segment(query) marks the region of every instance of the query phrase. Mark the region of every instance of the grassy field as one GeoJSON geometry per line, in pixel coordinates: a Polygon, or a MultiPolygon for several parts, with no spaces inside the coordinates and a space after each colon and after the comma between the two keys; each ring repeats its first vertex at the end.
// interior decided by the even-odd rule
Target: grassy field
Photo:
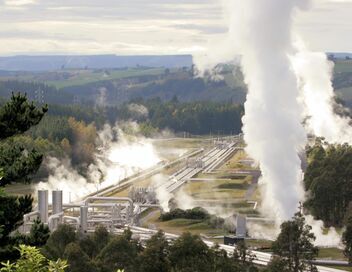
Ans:
{"type": "Polygon", "coordinates": [[[329,258],[337,260],[346,260],[346,259],[344,255],[342,250],[337,248],[320,248],[318,258],[322,259],[327,258],[329,258]]]}
{"type": "Polygon", "coordinates": [[[159,220],[160,215],[160,211],[154,211],[152,214],[144,224],[142,224],[142,227],[148,227],[146,228],[152,227],[156,229],[161,229],[166,232],[177,234],[181,234],[185,232],[189,232],[193,234],[196,234],[210,236],[223,235],[227,234],[227,231],[223,229],[215,229],[211,227],[205,222],[201,220],[189,219],[176,219],[168,221],[163,221],[165,222],[159,220]]]}
{"type": "Polygon", "coordinates": [[[126,70],[111,70],[107,73],[103,71],[96,72],[91,70],[77,70],[72,74],[73,76],[65,80],[59,79],[61,80],[52,80],[46,81],[47,84],[52,85],[58,88],[63,88],[69,86],[78,86],[100,81],[119,79],[138,76],[153,75],[158,75],[163,74],[165,69],[161,68],[141,69],[130,68],[126,70]]]}
{"type": "Polygon", "coordinates": [[[339,73],[352,72],[352,60],[339,60],[335,62],[335,64],[334,69],[335,73],[339,73]]]}
{"type": "Polygon", "coordinates": [[[14,184],[7,185],[4,189],[6,193],[13,195],[19,195],[34,194],[35,184],[28,184],[16,183],[12,183],[14,184]]]}
{"type": "Polygon", "coordinates": [[[39,73],[28,74],[16,76],[4,76],[0,78],[0,80],[8,80],[15,79],[20,80],[42,82],[56,87],[60,89],[65,87],[72,86],[78,86],[101,81],[122,79],[131,77],[160,75],[165,72],[165,68],[130,68],[123,70],[122,69],[116,70],[111,69],[81,70],[77,69],[69,70],[62,70],[39,73]]]}
{"type": "Polygon", "coordinates": [[[352,101],[352,87],[348,87],[350,88],[343,88],[336,90],[337,95],[343,99],[345,100],[352,101]]]}
{"type": "Polygon", "coordinates": [[[223,180],[201,181],[196,181],[188,182],[184,187],[184,191],[186,192],[195,199],[218,199],[226,201],[226,200],[233,199],[244,198],[246,191],[249,185],[242,180],[228,180],[223,180]]]}

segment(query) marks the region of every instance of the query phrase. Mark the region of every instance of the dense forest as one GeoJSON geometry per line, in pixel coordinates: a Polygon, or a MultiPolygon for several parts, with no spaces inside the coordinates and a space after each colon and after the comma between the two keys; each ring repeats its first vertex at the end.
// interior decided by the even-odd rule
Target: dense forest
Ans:
{"type": "Polygon", "coordinates": [[[315,145],[309,148],[307,152],[308,156],[308,166],[305,175],[304,182],[305,188],[308,192],[308,198],[305,204],[306,208],[318,219],[323,220],[327,226],[343,226],[346,221],[352,214],[352,147],[348,145],[334,145],[325,143],[322,139],[317,139],[315,145]]]}

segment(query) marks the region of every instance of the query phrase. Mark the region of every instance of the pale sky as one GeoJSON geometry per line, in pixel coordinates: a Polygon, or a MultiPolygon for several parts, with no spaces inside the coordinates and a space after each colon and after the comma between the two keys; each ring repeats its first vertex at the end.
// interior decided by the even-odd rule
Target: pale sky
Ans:
{"type": "MultiPolygon", "coordinates": [[[[0,55],[36,54],[115,54],[119,55],[152,54],[186,54],[201,51],[207,46],[208,42],[220,39],[226,35],[227,27],[219,0],[0,0],[0,55]]],[[[300,13],[296,20],[296,25],[299,32],[311,49],[317,51],[352,52],[352,0],[316,0],[314,6],[308,11],[300,13]]]]}

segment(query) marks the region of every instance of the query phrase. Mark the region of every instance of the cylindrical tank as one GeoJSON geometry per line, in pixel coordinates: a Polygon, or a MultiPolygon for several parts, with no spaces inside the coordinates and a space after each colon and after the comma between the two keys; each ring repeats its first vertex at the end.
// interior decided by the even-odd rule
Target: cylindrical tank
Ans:
{"type": "Polygon", "coordinates": [[[88,206],[81,206],[80,209],[80,229],[82,233],[86,233],[87,232],[88,224],[88,206]]]}
{"type": "Polygon", "coordinates": [[[48,219],[48,190],[38,190],[38,206],[39,218],[43,223],[47,223],[48,219]]]}
{"type": "Polygon", "coordinates": [[[52,191],[52,205],[53,213],[51,214],[56,214],[62,212],[62,206],[63,192],[60,190],[56,190],[52,191]]]}

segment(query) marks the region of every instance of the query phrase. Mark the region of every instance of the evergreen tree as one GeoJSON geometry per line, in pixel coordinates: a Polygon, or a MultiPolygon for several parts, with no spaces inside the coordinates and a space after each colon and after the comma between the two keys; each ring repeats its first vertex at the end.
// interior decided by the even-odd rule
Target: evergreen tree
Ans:
{"type": "Polygon", "coordinates": [[[314,234],[311,231],[311,226],[305,224],[305,220],[301,212],[297,212],[292,219],[281,224],[281,231],[276,241],[274,241],[272,247],[273,253],[278,257],[274,258],[270,266],[281,267],[285,271],[299,272],[308,271],[317,271],[315,266],[311,262],[318,255],[318,248],[313,245],[315,238],[314,234]]]}
{"type": "Polygon", "coordinates": [[[346,228],[343,234],[343,242],[345,246],[344,253],[345,255],[348,259],[350,264],[352,264],[352,216],[350,216],[346,221],[346,228]]]}
{"type": "Polygon", "coordinates": [[[146,243],[144,251],[140,254],[141,271],[148,272],[160,271],[161,272],[166,272],[170,271],[170,262],[168,258],[169,252],[169,245],[162,231],[159,232],[152,236],[146,243]]]}

